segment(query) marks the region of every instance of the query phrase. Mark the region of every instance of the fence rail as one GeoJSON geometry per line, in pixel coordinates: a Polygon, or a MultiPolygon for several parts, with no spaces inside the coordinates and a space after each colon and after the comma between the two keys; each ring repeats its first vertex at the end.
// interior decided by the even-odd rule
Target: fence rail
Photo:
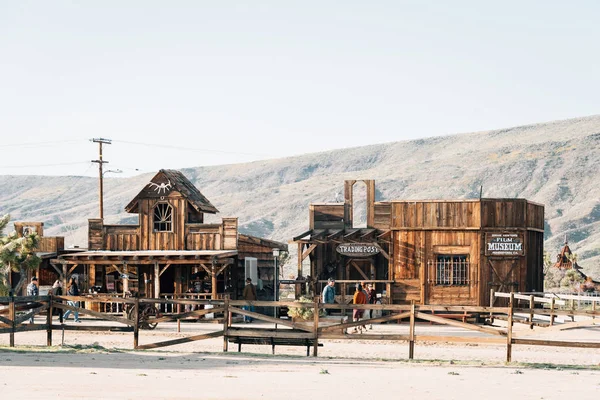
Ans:
{"type": "MultiPolygon", "coordinates": [[[[312,303],[291,301],[252,301],[221,299],[164,298],[160,299],[142,298],[125,298],[105,296],[76,296],[0,297],[0,333],[10,333],[10,346],[14,346],[14,335],[26,331],[47,330],[47,346],[52,346],[52,331],[57,330],[90,331],[133,331],[133,349],[151,349],[223,336],[223,351],[228,351],[228,343],[234,340],[237,344],[259,342],[263,344],[279,344],[311,346],[314,357],[318,355],[319,340],[331,339],[354,340],[381,340],[408,343],[408,358],[414,358],[415,342],[441,342],[506,344],[506,361],[511,362],[513,345],[534,345],[568,347],[600,348],[600,341],[566,341],[534,339],[529,336],[578,327],[600,325],[600,310],[561,310],[539,307],[548,304],[545,297],[510,293],[508,307],[447,306],[439,305],[396,305],[366,304],[362,305],[322,304],[317,296],[312,303]],[[144,308],[168,304],[172,310],[180,310],[189,305],[199,307],[191,311],[178,312],[167,315],[151,315],[146,322],[155,324],[170,321],[178,321],[190,317],[198,317],[212,312],[223,317],[219,324],[215,324],[215,331],[154,343],[139,345],[139,336],[143,321],[139,317],[144,308]],[[513,326],[521,313],[530,316],[525,322],[533,325],[534,316],[548,316],[551,321],[557,316],[564,315],[581,317],[579,321],[548,325],[539,331],[515,332],[513,326]],[[313,319],[306,321],[286,320],[251,311],[252,306],[304,308],[313,310],[313,319]],[[348,329],[363,325],[395,322],[404,319],[409,321],[409,334],[380,333],[353,335],[346,333],[348,329]],[[417,320],[446,325],[482,334],[477,336],[437,336],[416,334],[415,327],[417,320]],[[119,325],[69,325],[52,323],[52,313],[54,309],[75,311],[97,320],[114,322],[119,325]],[[381,311],[381,316],[349,322],[344,315],[322,319],[319,315],[322,310],[338,310],[344,314],[347,309],[381,311]],[[122,317],[80,307],[77,302],[100,303],[118,303],[128,314],[122,317]],[[467,313],[507,320],[506,328],[466,322],[465,317],[460,321],[453,318],[467,313]],[[232,327],[233,315],[245,316],[275,325],[275,329],[268,329],[252,327],[232,327]],[[44,324],[24,324],[28,319],[41,312],[47,317],[44,324]],[[526,301],[530,307],[518,307],[518,301],[526,301]],[[213,308],[199,308],[209,305],[213,308]],[[464,314],[447,314],[459,312],[464,314]]],[[[550,305],[557,305],[556,300],[550,299],[550,305]]],[[[497,298],[506,294],[496,293],[497,298]]]]}

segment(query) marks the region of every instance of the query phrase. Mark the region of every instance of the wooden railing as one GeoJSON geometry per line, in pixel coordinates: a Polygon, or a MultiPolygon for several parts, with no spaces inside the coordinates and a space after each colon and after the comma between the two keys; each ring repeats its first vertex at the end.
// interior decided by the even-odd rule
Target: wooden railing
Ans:
{"type": "Polygon", "coordinates": [[[228,341],[237,338],[256,338],[262,344],[281,342],[291,345],[295,341],[301,344],[310,342],[313,347],[313,356],[317,356],[320,341],[329,339],[348,340],[388,341],[408,344],[408,358],[413,360],[415,344],[421,342],[444,342],[502,344],[506,345],[506,361],[511,362],[513,345],[530,345],[589,348],[600,349],[600,341],[553,340],[529,338],[534,335],[584,326],[600,325],[600,310],[554,310],[536,307],[535,302],[543,302],[543,298],[531,295],[529,299],[529,307],[521,308],[516,307],[518,300],[525,300],[524,295],[510,293],[508,307],[371,304],[359,305],[321,304],[316,296],[313,302],[285,302],[230,300],[226,298],[219,300],[203,300],[184,298],[160,299],[104,297],[45,296],[33,297],[0,297],[0,333],[11,334],[10,346],[14,346],[14,335],[18,332],[36,330],[47,330],[47,345],[52,345],[52,330],[110,331],[118,329],[133,331],[133,349],[149,349],[217,337],[223,337],[223,351],[228,351],[228,341]],[[221,325],[215,324],[215,331],[154,343],[139,345],[139,331],[144,324],[156,324],[171,321],[179,321],[192,317],[199,317],[210,313],[220,316],[221,325]],[[578,317],[578,321],[560,323],[534,331],[514,331],[512,326],[519,314],[551,317],[556,316],[573,315],[578,317]],[[115,322],[126,326],[117,327],[104,324],[87,325],[53,324],[51,317],[54,308],[76,311],[93,319],[115,322]],[[264,307],[281,307],[313,309],[313,316],[308,322],[277,318],[248,310],[253,306],[264,307]],[[479,335],[445,336],[417,334],[415,327],[417,320],[442,324],[475,332],[479,335]],[[363,335],[346,334],[348,329],[367,325],[394,322],[403,319],[409,320],[408,333],[399,334],[370,331],[363,335]],[[74,306],[66,301],[100,303],[113,302],[122,304],[127,310],[126,316],[118,316],[74,306]],[[466,313],[493,318],[504,317],[508,322],[502,327],[463,322],[453,319],[456,313],[466,313]],[[339,311],[346,310],[374,310],[382,314],[371,318],[348,322],[346,314],[325,318],[320,316],[322,310],[339,311]],[[241,315],[274,325],[276,329],[251,326],[233,327],[233,315],[241,315]],[[146,320],[139,320],[140,313],[148,307],[155,307],[156,303],[179,310],[176,314],[164,315],[154,313],[146,320]],[[39,313],[44,313],[46,323],[22,325],[24,321],[39,313]],[[180,311],[187,305],[194,306],[192,310],[180,311]],[[22,311],[24,315],[18,315],[16,311],[22,311]]]}

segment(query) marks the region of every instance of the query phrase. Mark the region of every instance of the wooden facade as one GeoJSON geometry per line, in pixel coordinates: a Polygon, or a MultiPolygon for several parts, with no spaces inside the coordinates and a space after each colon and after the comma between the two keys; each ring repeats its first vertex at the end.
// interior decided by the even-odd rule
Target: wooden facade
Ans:
{"type": "Polygon", "coordinates": [[[237,218],[222,218],[221,223],[204,224],[204,213],[214,214],[219,212],[209,201],[181,172],[173,170],[160,170],[130,203],[125,207],[126,211],[138,215],[138,225],[105,225],[102,219],[89,219],[88,250],[82,253],[60,256],[52,262],[67,275],[78,272],[86,277],[86,287],[98,287],[107,292],[136,291],[147,297],[161,297],[168,294],[181,294],[191,290],[207,292],[214,298],[219,294],[228,293],[235,299],[243,287],[244,270],[239,268],[240,260],[261,251],[270,253],[275,246],[285,252],[288,246],[280,243],[253,238],[257,242],[247,255],[245,243],[253,237],[239,234],[237,218]],[[243,239],[240,250],[239,236],[243,239]],[[107,279],[108,274],[115,279],[107,279]]]}
{"type": "MultiPolygon", "coordinates": [[[[499,291],[543,291],[543,252],[544,206],[522,199],[501,199],[394,201],[374,202],[375,182],[371,180],[365,181],[367,189],[367,228],[353,228],[353,189],[356,181],[345,181],[344,203],[328,204],[311,204],[309,208],[310,230],[294,238],[299,247],[299,276],[302,261],[310,255],[312,281],[322,283],[328,276],[348,284],[359,281],[374,282],[380,292],[385,291],[385,298],[393,303],[490,305],[490,288],[499,291]],[[339,244],[371,244],[379,249],[374,255],[356,257],[338,252],[339,244]]],[[[315,291],[322,287],[315,284],[315,291]]]]}

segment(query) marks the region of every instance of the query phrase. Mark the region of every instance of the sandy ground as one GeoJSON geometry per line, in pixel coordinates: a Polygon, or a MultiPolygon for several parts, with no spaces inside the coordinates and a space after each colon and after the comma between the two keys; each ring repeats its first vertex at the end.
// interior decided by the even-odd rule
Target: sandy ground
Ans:
{"type": "MultiPolygon", "coordinates": [[[[439,399],[504,399],[508,397],[523,399],[597,399],[600,394],[600,349],[513,346],[513,363],[505,366],[506,347],[501,345],[430,343],[417,343],[415,347],[415,361],[408,361],[408,344],[368,340],[368,333],[358,341],[325,340],[317,358],[305,357],[305,347],[276,347],[277,356],[270,356],[270,346],[243,345],[243,353],[237,353],[237,345],[230,345],[230,352],[222,354],[223,338],[218,338],[182,344],[153,351],[133,351],[133,333],[77,332],[65,330],[63,347],[61,331],[54,331],[53,348],[45,348],[46,333],[42,332],[20,332],[16,336],[16,350],[8,349],[8,334],[0,335],[0,368],[0,398],[130,399],[311,399],[322,395],[439,399]]],[[[177,333],[175,323],[162,323],[154,331],[140,331],[140,344],[149,343],[218,330],[222,325],[203,323],[182,323],[182,333],[177,333]]],[[[558,340],[580,340],[600,342],[600,326],[553,333],[552,338],[558,340]]],[[[440,325],[417,324],[416,334],[477,336],[482,334],[440,325]]],[[[406,324],[374,325],[373,333],[405,333],[409,330],[406,324]]],[[[107,323],[84,321],[82,325],[107,323]]],[[[519,327],[523,333],[529,330],[525,327],[519,327]]],[[[270,325],[252,323],[257,327],[270,325]]]]}

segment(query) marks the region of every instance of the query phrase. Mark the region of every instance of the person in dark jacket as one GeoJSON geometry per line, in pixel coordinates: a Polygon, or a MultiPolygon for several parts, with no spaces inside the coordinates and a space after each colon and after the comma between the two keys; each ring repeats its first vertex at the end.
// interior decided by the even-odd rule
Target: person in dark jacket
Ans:
{"type": "MultiPolygon", "coordinates": [[[[52,295],[55,296],[63,296],[62,283],[60,280],[56,280],[53,285],[52,288],[52,295]]],[[[62,324],[63,319],[62,316],[63,316],[62,312],[60,308],[54,308],[53,310],[53,314],[55,314],[59,316],[59,320],[62,324]]],[[[54,304],[55,303],[63,303],[59,300],[53,299],[54,304]]]]}
{"type": "MultiPolygon", "coordinates": [[[[71,278],[67,292],[68,296],[79,296],[79,291],[75,278],[71,278]]],[[[70,300],[67,303],[67,304],[74,307],[79,307],[79,302],[70,300]]],[[[79,318],[79,312],[76,310],[74,313],[75,322],[81,322],[79,318]]],[[[67,310],[63,316],[63,320],[67,320],[71,312],[71,310],[67,310]]]]}

